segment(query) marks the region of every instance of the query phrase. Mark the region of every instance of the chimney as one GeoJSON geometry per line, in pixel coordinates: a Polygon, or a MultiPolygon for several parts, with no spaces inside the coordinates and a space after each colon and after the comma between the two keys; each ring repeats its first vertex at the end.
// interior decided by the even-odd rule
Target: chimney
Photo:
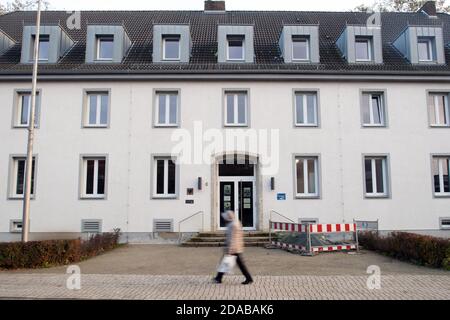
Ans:
{"type": "Polygon", "coordinates": [[[436,2],[434,1],[428,1],[417,11],[422,12],[423,12],[426,14],[431,17],[437,17],[436,2]]]}
{"type": "Polygon", "coordinates": [[[206,0],[204,3],[204,11],[214,12],[225,11],[225,1],[218,1],[206,0]]]}

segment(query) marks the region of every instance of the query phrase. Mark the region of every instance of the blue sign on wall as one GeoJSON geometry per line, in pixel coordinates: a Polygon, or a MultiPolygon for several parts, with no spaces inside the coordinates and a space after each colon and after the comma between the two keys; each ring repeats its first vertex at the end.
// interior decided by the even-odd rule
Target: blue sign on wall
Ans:
{"type": "Polygon", "coordinates": [[[277,200],[286,200],[286,194],[284,193],[277,193],[277,200]]]}

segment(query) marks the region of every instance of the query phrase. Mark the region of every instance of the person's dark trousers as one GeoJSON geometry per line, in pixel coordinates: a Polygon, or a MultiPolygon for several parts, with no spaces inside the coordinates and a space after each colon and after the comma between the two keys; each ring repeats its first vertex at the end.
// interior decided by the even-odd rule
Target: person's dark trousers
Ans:
{"type": "MultiPolygon", "coordinates": [[[[248,281],[253,281],[252,277],[249,272],[246,266],[242,256],[241,254],[233,254],[237,257],[236,262],[242,273],[248,281]]],[[[219,272],[216,277],[215,279],[220,282],[221,282],[224,274],[225,273],[219,272]]]]}

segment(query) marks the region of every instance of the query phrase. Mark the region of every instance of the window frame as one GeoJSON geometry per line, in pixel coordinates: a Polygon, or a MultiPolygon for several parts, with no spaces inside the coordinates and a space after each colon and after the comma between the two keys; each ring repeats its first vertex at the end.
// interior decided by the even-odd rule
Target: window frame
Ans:
{"type": "Polygon", "coordinates": [[[389,154],[362,154],[362,167],[363,189],[364,199],[391,199],[392,197],[391,181],[390,156],[389,154]],[[375,185],[375,188],[377,183],[376,176],[376,172],[374,180],[374,160],[381,159],[385,160],[382,163],[384,181],[383,186],[386,192],[382,193],[376,192],[368,193],[366,183],[366,175],[365,164],[366,158],[370,158],[371,162],[372,176],[372,189],[375,185]]]}
{"type": "MultiPolygon", "coordinates": [[[[322,199],[321,176],[321,154],[293,154],[293,189],[294,199],[322,199]],[[297,193],[297,159],[309,160],[313,159],[315,164],[315,173],[316,193],[297,193]]],[[[304,186],[308,186],[308,178],[304,180],[304,186]]],[[[305,161],[303,165],[305,168],[305,161]]],[[[307,168],[307,161],[306,166],[307,168]]]]}
{"type": "MultiPolygon", "coordinates": [[[[179,127],[181,122],[181,89],[162,88],[160,89],[154,89],[153,92],[153,113],[152,111],[153,119],[152,124],[154,128],[172,128],[179,127]],[[174,124],[170,123],[166,123],[162,124],[159,123],[159,94],[165,94],[169,96],[171,94],[177,94],[176,118],[176,122],[174,124]]],[[[168,97],[166,97],[166,115],[170,118],[170,112],[167,111],[167,105],[168,97]]],[[[170,99],[169,102],[170,104],[170,99]]]]}
{"type": "Polygon", "coordinates": [[[95,60],[98,61],[102,61],[109,62],[114,60],[114,49],[115,35],[113,34],[97,34],[96,37],[96,44],[95,49],[96,47],[95,60]],[[112,42],[113,47],[112,50],[112,54],[111,58],[101,58],[100,56],[101,50],[100,52],[101,47],[101,43],[103,39],[104,40],[107,39],[109,40],[112,39],[112,41],[108,41],[108,42],[112,42]]]}
{"type": "MultiPolygon", "coordinates": [[[[320,90],[318,89],[311,89],[305,88],[307,89],[300,88],[302,89],[293,89],[293,115],[294,119],[293,123],[295,128],[319,128],[320,126],[320,118],[321,120],[320,111],[320,90]],[[314,94],[315,96],[315,123],[311,124],[307,123],[297,123],[297,95],[298,95],[301,94],[305,95],[305,97],[309,94],[314,94]]],[[[306,112],[306,117],[308,114],[306,110],[306,112]]],[[[304,116],[305,114],[305,109],[304,111],[304,116]]]]}
{"type": "Polygon", "coordinates": [[[428,118],[428,124],[430,128],[450,128],[450,92],[446,92],[445,90],[427,90],[426,95],[426,103],[428,118]],[[432,123],[432,121],[436,122],[437,117],[439,114],[439,112],[436,112],[437,107],[436,102],[436,97],[440,97],[438,96],[445,96],[444,104],[445,106],[446,120],[447,124],[440,124],[432,123]],[[431,96],[435,96],[433,100],[435,117],[433,120],[429,104],[431,96]]]}
{"type": "Polygon", "coordinates": [[[180,61],[181,59],[181,35],[162,35],[162,60],[165,61],[180,61]],[[178,43],[178,54],[177,58],[167,58],[166,55],[166,41],[169,40],[173,40],[176,39],[178,43]]]}
{"type": "MultiPolygon", "coordinates": [[[[50,35],[48,34],[40,34],[39,37],[39,55],[38,60],[40,63],[44,63],[49,61],[50,55],[50,35]],[[47,42],[48,44],[48,49],[47,53],[48,53],[47,57],[43,59],[40,56],[41,52],[41,42],[47,42]]],[[[32,34],[32,39],[30,48],[31,52],[30,57],[30,62],[34,62],[34,48],[36,40],[36,34],[32,34]]]]}
{"type": "Polygon", "coordinates": [[[223,89],[223,95],[222,99],[223,103],[223,127],[237,127],[235,128],[244,127],[250,127],[250,89],[223,89]],[[246,97],[245,102],[245,123],[242,124],[238,122],[239,117],[238,108],[238,98],[237,98],[239,94],[245,94],[246,97]],[[227,98],[228,94],[235,94],[234,101],[234,118],[238,121],[236,122],[228,122],[227,108],[228,106],[227,102],[227,98]]]}
{"type": "Polygon", "coordinates": [[[383,89],[360,89],[360,106],[361,128],[388,128],[388,119],[387,96],[387,90],[383,89]],[[375,96],[379,96],[381,103],[381,108],[382,122],[379,124],[373,123],[373,110],[372,97],[375,96]],[[369,115],[371,123],[364,123],[364,95],[369,95],[369,115]]]}
{"type": "Polygon", "coordinates": [[[226,49],[227,61],[229,61],[242,62],[246,60],[246,39],[245,35],[238,35],[228,34],[226,38],[226,49]],[[241,45],[242,51],[241,49],[242,54],[242,58],[238,59],[230,58],[230,52],[229,48],[230,48],[229,42],[232,41],[236,41],[238,40],[242,41],[242,47],[241,45]],[[236,38],[234,39],[231,38],[236,38]]]}
{"type": "MultiPolygon", "coordinates": [[[[437,193],[435,190],[434,174],[433,169],[433,162],[436,158],[441,159],[449,159],[450,161],[450,154],[431,154],[431,160],[430,165],[432,189],[432,194],[434,199],[446,199],[450,198],[450,192],[441,192],[437,193]]],[[[442,179],[440,174],[441,170],[439,163],[438,162],[439,169],[439,171],[440,187],[443,182],[443,176],[442,179]]],[[[449,164],[449,168],[448,169],[450,174],[450,162],[449,164]]]]}
{"type": "Polygon", "coordinates": [[[362,63],[373,62],[373,47],[372,49],[373,43],[373,38],[371,37],[359,36],[355,36],[355,42],[354,46],[355,54],[355,59],[356,63],[362,63]],[[367,49],[368,59],[358,59],[357,54],[357,48],[356,50],[357,43],[361,43],[362,42],[366,42],[367,44],[367,49]]]}
{"type": "Polygon", "coordinates": [[[419,63],[428,63],[433,62],[435,61],[434,54],[434,50],[433,45],[434,37],[426,37],[418,36],[417,39],[417,58],[419,63]],[[420,55],[419,44],[426,42],[428,47],[428,49],[429,59],[421,59],[420,55]]]}
{"type": "MultiPolygon", "coordinates": [[[[14,92],[13,103],[12,122],[11,127],[14,129],[27,129],[29,126],[30,117],[31,109],[31,93],[32,93],[31,89],[15,89],[14,92]],[[29,112],[27,121],[27,125],[20,124],[21,115],[22,111],[22,96],[26,94],[30,95],[30,99],[29,112]]],[[[37,88],[36,95],[36,100],[35,123],[35,129],[39,129],[40,125],[41,106],[41,102],[42,90],[37,88]]]]}
{"type": "Polygon", "coordinates": [[[177,157],[172,155],[164,154],[151,154],[151,180],[150,178],[151,185],[151,199],[160,200],[175,200],[179,199],[179,183],[180,167],[177,161],[177,157]],[[157,194],[157,164],[158,160],[164,160],[164,194],[157,194]],[[173,161],[175,165],[175,194],[168,194],[168,163],[169,159],[173,161]]]}
{"type": "MultiPolygon", "coordinates": [[[[102,129],[110,127],[111,107],[111,101],[112,103],[111,94],[111,89],[104,88],[83,89],[83,95],[82,118],[82,128],[98,128],[102,129]],[[90,100],[90,95],[98,95],[97,102],[98,103],[100,95],[107,95],[108,106],[107,107],[107,119],[106,124],[89,124],[90,100]]],[[[97,107],[97,117],[99,117],[101,113],[101,108],[98,108],[98,104],[97,107]]],[[[100,101],[101,103],[101,98],[100,101]]]]}
{"type": "MultiPolygon", "coordinates": [[[[26,160],[27,155],[23,154],[11,154],[9,162],[8,185],[7,191],[8,195],[8,200],[24,200],[24,194],[21,195],[16,193],[17,181],[17,167],[16,162],[20,160],[26,160]]],[[[33,153],[34,167],[33,188],[33,192],[31,195],[32,200],[36,199],[37,189],[38,165],[38,155],[33,153]]],[[[25,167],[24,169],[24,183],[25,181],[25,167]]],[[[24,193],[25,191],[25,182],[24,184],[24,193]]]]}
{"type": "Polygon", "coordinates": [[[311,57],[311,53],[310,40],[309,36],[299,36],[293,35],[291,39],[291,46],[292,62],[307,62],[311,60],[310,55],[311,57]],[[294,51],[294,43],[296,43],[297,42],[306,42],[307,52],[306,50],[307,56],[305,59],[299,59],[295,58],[294,51]]]}
{"type": "MultiPolygon", "coordinates": [[[[107,200],[108,190],[108,172],[109,162],[107,154],[81,154],[80,157],[79,182],[79,200],[107,200]],[[86,193],[87,171],[87,160],[96,160],[97,165],[96,166],[98,172],[98,160],[105,160],[105,169],[104,194],[98,194],[98,189],[91,195],[86,193]]],[[[96,184],[94,179],[94,190],[96,184]]],[[[95,171],[94,176],[95,178],[95,171]]]]}

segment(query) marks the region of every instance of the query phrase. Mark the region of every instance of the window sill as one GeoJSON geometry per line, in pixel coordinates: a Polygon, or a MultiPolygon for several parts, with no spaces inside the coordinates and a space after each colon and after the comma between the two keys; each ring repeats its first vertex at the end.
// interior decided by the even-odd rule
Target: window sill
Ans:
{"type": "Polygon", "coordinates": [[[450,193],[444,193],[438,194],[434,193],[434,198],[439,199],[444,199],[448,198],[446,199],[450,198],[450,193]]]}
{"type": "Polygon", "coordinates": [[[363,123],[362,128],[387,128],[387,125],[383,125],[371,124],[364,124],[363,123]]]}
{"type": "Polygon", "coordinates": [[[249,125],[247,124],[224,124],[224,127],[227,128],[238,128],[249,127],[249,125]]]}
{"type": "Polygon", "coordinates": [[[317,128],[320,126],[317,124],[295,124],[295,127],[298,128],[317,128]]]}
{"type": "MultiPolygon", "coordinates": [[[[12,195],[14,196],[10,196],[9,195],[8,200],[24,200],[24,196],[18,196],[12,195]]],[[[33,200],[35,200],[35,196],[33,194],[30,199],[33,200]]]]}
{"type": "MultiPolygon", "coordinates": [[[[16,129],[27,129],[30,127],[27,125],[15,125],[11,128],[16,129]]],[[[37,129],[39,129],[39,126],[35,126],[34,128],[37,129]]]]}
{"type": "Polygon", "coordinates": [[[156,200],[178,200],[178,196],[177,195],[169,196],[157,195],[153,195],[151,198],[151,199],[156,200]]]}
{"type": "Polygon", "coordinates": [[[442,125],[430,124],[430,128],[443,129],[450,129],[450,125],[442,125]]]}
{"type": "Polygon", "coordinates": [[[365,194],[364,198],[367,199],[390,199],[390,195],[375,195],[365,194]]]}
{"type": "Polygon", "coordinates": [[[304,196],[300,195],[296,195],[295,198],[295,199],[300,200],[304,199],[307,200],[319,200],[322,198],[318,195],[309,195],[311,196],[306,195],[304,196]]]}
{"type": "Polygon", "coordinates": [[[167,125],[161,124],[154,124],[154,128],[178,128],[179,126],[179,124],[171,124],[167,125]]]}
{"type": "Polygon", "coordinates": [[[108,129],[109,127],[109,125],[84,125],[83,128],[86,129],[108,129]]]}
{"type": "Polygon", "coordinates": [[[82,195],[81,197],[80,195],[80,200],[105,200],[107,199],[106,196],[90,196],[82,195]]]}

